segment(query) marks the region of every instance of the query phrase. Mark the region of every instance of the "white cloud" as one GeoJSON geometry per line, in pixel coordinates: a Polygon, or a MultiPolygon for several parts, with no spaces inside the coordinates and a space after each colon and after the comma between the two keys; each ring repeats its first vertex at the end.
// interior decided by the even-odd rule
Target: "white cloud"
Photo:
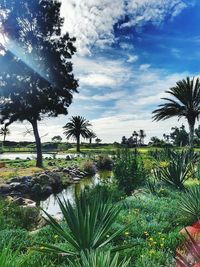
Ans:
{"type": "Polygon", "coordinates": [[[110,87],[115,85],[116,83],[116,82],[113,78],[103,74],[97,74],[91,73],[93,74],[89,74],[86,76],[81,76],[80,79],[79,77],[81,86],[88,85],[86,86],[101,87],[110,87]]]}
{"type": "Polygon", "coordinates": [[[124,65],[124,60],[109,60],[105,58],[98,58],[94,59],[85,57],[75,57],[73,61],[74,65],[74,72],[76,76],[80,81],[80,91],[87,86],[91,87],[95,87],[97,89],[103,87],[108,87],[113,90],[117,87],[121,86],[127,82],[132,74],[132,70],[124,65]]]}
{"type": "Polygon", "coordinates": [[[64,31],[68,31],[70,35],[77,38],[76,44],[79,54],[83,55],[91,53],[91,48],[95,46],[102,48],[115,42],[114,29],[114,25],[126,16],[129,16],[129,21],[120,26],[123,27],[141,26],[150,21],[155,24],[158,24],[164,20],[167,16],[171,15],[171,17],[177,16],[189,4],[182,0],[117,0],[113,1],[107,0],[62,0],[62,4],[61,15],[65,18],[64,31]]]}
{"type": "Polygon", "coordinates": [[[90,95],[92,96],[88,95],[90,96],[82,95],[80,94],[77,98],[81,100],[100,101],[104,101],[102,102],[113,100],[119,100],[117,99],[121,98],[125,96],[125,93],[122,91],[115,91],[115,92],[96,95],[90,95]]]}
{"type": "Polygon", "coordinates": [[[110,44],[114,41],[113,29],[113,25],[124,15],[124,0],[117,0],[113,1],[107,0],[62,0],[62,14],[65,18],[65,22],[64,29],[69,32],[70,36],[74,35],[77,39],[76,45],[80,54],[85,54],[90,53],[90,47],[96,43],[100,45],[100,47],[110,44]]]}
{"type": "Polygon", "coordinates": [[[139,69],[142,71],[145,71],[150,68],[151,65],[149,64],[144,64],[140,65],[139,69]]]}
{"type": "Polygon", "coordinates": [[[128,57],[127,62],[132,63],[137,61],[139,57],[136,55],[128,55],[128,57]]]}
{"type": "Polygon", "coordinates": [[[152,22],[154,24],[160,24],[167,16],[171,16],[172,19],[176,16],[190,4],[193,4],[188,2],[186,5],[186,2],[182,0],[129,0],[126,9],[126,13],[129,15],[130,19],[128,22],[124,23],[121,27],[142,26],[146,23],[148,22],[152,22]]]}
{"type": "Polygon", "coordinates": [[[113,115],[115,116],[110,116],[97,119],[92,121],[93,126],[94,130],[98,135],[104,142],[112,142],[116,141],[120,142],[123,135],[127,137],[131,136],[132,132],[135,130],[137,131],[141,129],[144,129],[147,135],[146,142],[149,142],[150,137],[155,136],[162,138],[163,133],[170,133],[171,129],[174,125],[179,126],[186,121],[182,120],[178,122],[175,118],[169,120],[158,122],[152,122],[151,118],[140,119],[135,117],[131,115],[113,115]]]}

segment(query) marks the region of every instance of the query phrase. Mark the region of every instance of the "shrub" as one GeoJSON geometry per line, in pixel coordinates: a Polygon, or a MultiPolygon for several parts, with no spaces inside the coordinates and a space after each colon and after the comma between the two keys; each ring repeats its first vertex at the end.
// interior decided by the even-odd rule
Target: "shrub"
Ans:
{"type": "Polygon", "coordinates": [[[39,209],[35,208],[25,208],[21,207],[14,203],[10,202],[6,200],[0,199],[0,230],[11,228],[23,228],[29,230],[31,230],[37,224],[39,217],[39,209]]]}
{"type": "Polygon", "coordinates": [[[194,186],[186,190],[186,192],[182,194],[182,195],[179,202],[180,208],[185,214],[190,216],[192,220],[197,221],[195,220],[200,220],[200,185],[196,186],[194,186]]]}
{"type": "Polygon", "coordinates": [[[89,160],[85,161],[81,164],[81,169],[86,172],[90,175],[94,175],[96,172],[96,168],[93,162],[89,160]]]}
{"type": "Polygon", "coordinates": [[[97,168],[100,170],[112,170],[113,166],[113,160],[108,156],[99,156],[96,163],[97,164],[97,168]]]}
{"type": "Polygon", "coordinates": [[[88,199],[92,199],[96,197],[97,194],[100,194],[102,199],[102,201],[108,201],[108,200],[114,203],[115,203],[121,200],[122,197],[124,197],[124,193],[118,190],[117,186],[114,183],[110,182],[106,182],[104,183],[103,183],[95,185],[95,187],[91,188],[89,187],[85,189],[86,194],[88,199]]]}
{"type": "Polygon", "coordinates": [[[116,160],[113,171],[114,175],[115,180],[116,179],[118,186],[119,189],[123,191],[128,195],[132,195],[131,194],[136,187],[144,183],[146,179],[147,176],[142,159],[136,150],[135,151],[134,153],[127,149],[123,149],[118,151],[117,159],[116,160]]]}

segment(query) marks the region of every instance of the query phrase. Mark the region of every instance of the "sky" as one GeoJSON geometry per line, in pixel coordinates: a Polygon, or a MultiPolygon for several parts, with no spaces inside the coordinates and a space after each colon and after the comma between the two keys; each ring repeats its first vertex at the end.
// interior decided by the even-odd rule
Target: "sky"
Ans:
{"type": "MultiPolygon", "coordinates": [[[[73,59],[74,74],[79,81],[79,94],[74,95],[74,100],[70,107],[68,116],[61,116],[55,119],[47,119],[41,122],[39,126],[43,141],[48,141],[55,135],[62,135],[63,127],[68,121],[71,116],[80,115],[91,121],[93,129],[102,142],[120,142],[122,136],[130,137],[134,130],[144,129],[147,135],[146,142],[153,136],[162,137],[163,133],[169,133],[172,127],[180,125],[186,121],[179,121],[175,118],[161,122],[152,122],[152,111],[162,102],[161,98],[165,96],[164,91],[175,85],[178,80],[188,77],[198,76],[200,72],[200,1],[196,0],[87,0],[62,0],[61,14],[65,19],[62,33],[69,32],[70,36],[76,37],[77,52],[73,59]]],[[[16,123],[10,127],[11,133],[7,140],[33,140],[33,136],[24,134],[29,125],[16,123]]]]}

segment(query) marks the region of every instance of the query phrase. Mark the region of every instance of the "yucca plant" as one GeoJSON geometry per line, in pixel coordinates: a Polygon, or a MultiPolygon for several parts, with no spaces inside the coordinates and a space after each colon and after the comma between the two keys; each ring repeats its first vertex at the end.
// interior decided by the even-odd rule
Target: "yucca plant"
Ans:
{"type": "Polygon", "coordinates": [[[197,155],[192,152],[191,150],[187,151],[183,151],[179,152],[171,150],[168,154],[168,161],[165,166],[161,166],[159,161],[156,162],[156,166],[153,173],[155,178],[169,184],[174,186],[179,189],[184,189],[184,182],[191,177],[194,177],[194,165],[197,159],[197,155]]]}
{"type": "Polygon", "coordinates": [[[111,253],[110,251],[104,252],[106,251],[96,250],[94,251],[87,251],[86,253],[82,252],[81,251],[80,258],[76,262],[74,261],[70,261],[69,266],[70,267],[125,267],[129,266],[130,259],[127,260],[127,259],[120,260],[119,257],[119,253],[115,253],[115,255],[111,255],[111,253]]]}
{"type": "Polygon", "coordinates": [[[200,185],[196,186],[194,186],[186,190],[186,191],[181,197],[179,202],[180,208],[186,215],[188,215],[195,221],[200,219],[200,185]]]}
{"type": "Polygon", "coordinates": [[[120,211],[120,207],[117,205],[112,205],[108,202],[103,202],[100,195],[95,196],[93,199],[88,199],[84,190],[80,195],[80,197],[76,196],[75,199],[75,205],[73,206],[69,201],[63,200],[63,202],[58,198],[59,207],[63,215],[64,220],[63,224],[59,224],[54,218],[44,211],[47,217],[46,220],[53,229],[57,235],[59,235],[63,240],[72,249],[65,249],[63,243],[60,247],[48,244],[40,244],[41,251],[46,252],[51,252],[59,254],[72,256],[79,255],[80,252],[104,247],[115,238],[119,236],[128,227],[125,227],[111,234],[111,229],[112,225],[115,221],[120,211]],[[68,228],[69,230],[65,229],[68,228]]]}

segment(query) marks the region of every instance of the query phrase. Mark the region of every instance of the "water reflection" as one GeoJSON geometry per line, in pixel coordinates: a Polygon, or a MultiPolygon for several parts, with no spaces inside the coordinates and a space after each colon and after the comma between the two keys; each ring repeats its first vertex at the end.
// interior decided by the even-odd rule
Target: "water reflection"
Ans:
{"type": "MultiPolygon", "coordinates": [[[[4,153],[0,154],[0,160],[8,160],[23,159],[21,160],[30,159],[36,159],[36,153],[17,153],[13,152],[15,153],[4,153]]],[[[43,153],[43,158],[60,159],[66,159],[68,157],[73,158],[71,159],[78,157],[84,157],[84,155],[83,154],[79,154],[63,153],[64,154],[58,153],[43,153]]]]}
{"type": "Polygon", "coordinates": [[[71,185],[60,193],[55,196],[56,195],[51,195],[47,200],[43,201],[40,202],[40,206],[47,212],[51,215],[56,217],[57,218],[61,217],[61,213],[59,207],[56,197],[58,196],[61,200],[64,198],[72,203],[74,202],[74,198],[75,194],[80,194],[81,190],[82,190],[86,187],[93,187],[98,184],[105,181],[105,182],[112,178],[112,172],[110,171],[104,171],[98,173],[92,177],[85,178],[78,183],[71,185]]]}

